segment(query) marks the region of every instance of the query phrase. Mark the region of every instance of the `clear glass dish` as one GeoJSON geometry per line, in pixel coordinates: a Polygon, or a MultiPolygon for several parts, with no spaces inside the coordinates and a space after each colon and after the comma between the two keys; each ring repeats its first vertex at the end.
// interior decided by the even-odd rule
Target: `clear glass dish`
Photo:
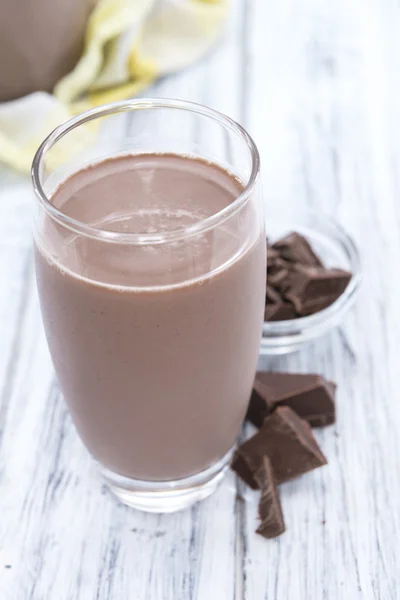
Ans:
{"type": "Polygon", "coordinates": [[[361,282],[361,273],[359,253],[352,239],[335,220],[320,213],[310,212],[295,212],[288,214],[271,215],[267,220],[267,232],[268,238],[271,243],[293,231],[297,232],[305,236],[321,259],[325,266],[341,268],[352,272],[352,277],[347,287],[340,297],[331,305],[325,309],[315,314],[290,320],[265,322],[260,347],[260,356],[286,354],[296,351],[336,327],[353,303],[361,282]]]}

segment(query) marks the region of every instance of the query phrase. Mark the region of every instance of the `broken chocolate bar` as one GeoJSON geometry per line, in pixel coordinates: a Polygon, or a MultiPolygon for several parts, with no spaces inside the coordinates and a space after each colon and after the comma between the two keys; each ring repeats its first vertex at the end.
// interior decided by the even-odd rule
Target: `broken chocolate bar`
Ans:
{"type": "Polygon", "coordinates": [[[264,321],[281,321],[314,314],[326,308],[335,302],[345,290],[352,276],[350,272],[340,269],[325,268],[320,259],[314,251],[307,239],[298,233],[293,232],[271,245],[267,242],[267,281],[269,290],[266,297],[266,303],[264,321]]]}
{"type": "Polygon", "coordinates": [[[265,306],[264,317],[264,321],[276,321],[293,319],[297,316],[293,306],[290,302],[281,302],[276,303],[272,304],[268,304],[265,306]]]}
{"type": "Polygon", "coordinates": [[[264,315],[264,321],[273,321],[280,320],[279,315],[280,310],[282,305],[282,303],[277,303],[275,304],[269,304],[265,306],[264,315]]]}
{"type": "Polygon", "coordinates": [[[239,448],[236,452],[232,462],[231,467],[244,482],[250,487],[255,490],[259,489],[259,486],[255,478],[255,474],[249,467],[246,460],[239,451],[239,448]]]}
{"type": "Polygon", "coordinates": [[[282,285],[284,285],[289,275],[291,267],[287,262],[279,258],[274,261],[272,265],[267,267],[267,278],[268,284],[279,290],[282,285]]]}
{"type": "Polygon", "coordinates": [[[275,261],[275,260],[279,258],[279,252],[271,247],[270,245],[267,245],[267,267],[269,267],[273,265],[275,261]]]}
{"type": "Polygon", "coordinates": [[[267,284],[266,289],[266,304],[273,304],[282,303],[282,300],[280,295],[274,288],[267,284]]]}
{"type": "Polygon", "coordinates": [[[261,522],[256,532],[266,538],[273,538],[282,534],[285,530],[285,525],[279,496],[275,481],[271,464],[268,458],[264,455],[260,469],[254,474],[258,485],[261,491],[261,495],[259,503],[259,514],[261,522]]]}
{"type": "Polygon", "coordinates": [[[272,245],[272,249],[277,250],[282,258],[292,262],[310,266],[316,266],[323,267],[322,263],[318,256],[316,255],[311,246],[305,237],[295,232],[293,232],[279,240],[272,245]]]}
{"type": "Polygon", "coordinates": [[[247,414],[247,418],[257,427],[261,427],[266,416],[278,406],[288,406],[313,427],[321,427],[335,423],[335,397],[336,385],[332,382],[319,375],[266,372],[257,372],[247,414]]]}
{"type": "Polygon", "coordinates": [[[264,316],[264,320],[274,321],[279,320],[285,320],[292,319],[296,317],[296,313],[292,304],[286,300],[282,300],[281,296],[274,288],[267,284],[266,293],[266,300],[264,316]]]}
{"type": "Polygon", "coordinates": [[[258,487],[255,476],[262,463],[263,456],[268,456],[271,462],[276,482],[281,483],[326,464],[326,459],[322,453],[313,435],[309,424],[288,407],[282,405],[266,418],[260,430],[251,438],[239,447],[233,465],[234,470],[253,488],[258,487]]]}
{"type": "Polygon", "coordinates": [[[299,315],[307,315],[315,313],[332,304],[345,290],[351,278],[351,273],[340,269],[327,269],[323,267],[310,267],[298,264],[294,268],[280,287],[285,298],[291,302],[299,315]]]}

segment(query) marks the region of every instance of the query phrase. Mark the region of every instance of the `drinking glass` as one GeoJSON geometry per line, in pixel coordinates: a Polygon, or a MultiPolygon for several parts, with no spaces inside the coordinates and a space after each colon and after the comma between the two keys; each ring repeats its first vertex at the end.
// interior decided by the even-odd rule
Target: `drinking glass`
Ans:
{"type": "MultiPolygon", "coordinates": [[[[113,493],[125,504],[145,511],[170,512],[184,508],[212,493],[227,472],[248,404],[257,363],[262,328],[265,296],[266,252],[259,155],[253,140],[239,124],[210,108],[178,100],[146,99],[117,103],[93,109],[57,127],[40,146],[33,163],[32,176],[36,199],[34,234],[37,282],[45,331],[58,380],[79,435],[98,465],[99,471],[113,493]],[[229,175],[237,190],[230,203],[189,224],[135,232],[115,230],[96,220],[79,220],[52,202],[55,193],[75,173],[113,159],[148,154],[199,161],[204,169],[229,175]]],[[[114,215],[119,189],[109,195],[109,214],[114,215]]],[[[137,190],[132,189],[132,208],[137,202],[137,190]]],[[[153,199],[151,210],[157,210],[157,198],[153,199]]],[[[204,197],[209,207],[212,198],[204,197]]],[[[79,192],[73,198],[79,203],[79,192]]]]}

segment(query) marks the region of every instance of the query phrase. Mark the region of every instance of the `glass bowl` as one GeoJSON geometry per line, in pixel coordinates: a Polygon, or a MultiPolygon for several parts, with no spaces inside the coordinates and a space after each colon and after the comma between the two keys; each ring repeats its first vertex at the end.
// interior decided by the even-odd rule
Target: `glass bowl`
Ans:
{"type": "Polygon", "coordinates": [[[328,307],[314,314],[290,320],[264,322],[262,337],[260,347],[260,355],[279,355],[291,353],[303,347],[334,328],[340,323],[344,315],[353,303],[361,281],[361,274],[359,254],[355,245],[351,238],[335,220],[320,213],[301,212],[267,218],[267,233],[270,243],[274,243],[278,239],[293,231],[297,232],[307,239],[326,267],[335,267],[347,270],[352,273],[352,277],[346,289],[336,301],[328,307]]]}

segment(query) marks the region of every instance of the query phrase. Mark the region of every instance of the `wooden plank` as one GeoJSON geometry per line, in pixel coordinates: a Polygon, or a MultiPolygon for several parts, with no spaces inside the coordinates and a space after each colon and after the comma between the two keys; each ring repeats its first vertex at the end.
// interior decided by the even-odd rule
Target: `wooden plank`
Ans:
{"type": "Polygon", "coordinates": [[[396,344],[399,334],[398,306],[400,286],[394,273],[398,270],[400,233],[399,227],[398,174],[394,166],[399,160],[397,135],[399,111],[391,99],[400,82],[398,70],[388,68],[392,63],[389,47],[398,37],[391,19],[399,26],[400,12],[388,3],[339,2],[329,8],[313,0],[300,3],[256,2],[251,22],[252,56],[249,125],[260,144],[264,161],[264,184],[268,201],[324,211],[335,216],[352,233],[362,253],[364,283],[361,298],[340,329],[301,353],[288,358],[263,361],[270,368],[321,372],[338,382],[338,425],[316,433],[329,460],[329,466],[282,487],[282,501],[288,529],[283,537],[269,544],[254,535],[257,499],[252,491],[246,495],[245,582],[244,598],[249,600],[307,598],[357,599],[398,598],[400,591],[400,563],[396,549],[400,514],[395,502],[400,493],[399,463],[400,445],[396,428],[400,415],[396,386],[399,353],[396,344]],[[264,61],[257,58],[264,46],[264,61]]]}

